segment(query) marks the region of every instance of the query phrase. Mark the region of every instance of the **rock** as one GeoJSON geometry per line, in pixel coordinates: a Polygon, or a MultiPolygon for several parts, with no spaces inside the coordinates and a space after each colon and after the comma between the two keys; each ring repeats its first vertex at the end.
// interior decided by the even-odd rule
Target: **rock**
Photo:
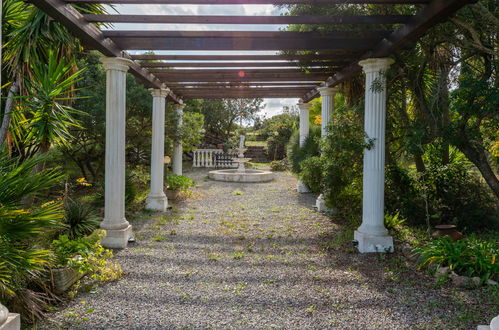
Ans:
{"type": "Polygon", "coordinates": [[[496,281],[489,279],[486,281],[486,284],[490,286],[494,286],[498,284],[496,281]]]}
{"type": "Polygon", "coordinates": [[[480,278],[478,277],[473,277],[472,276],[471,281],[473,285],[473,286],[478,287],[480,287],[482,282],[480,278]]]}
{"type": "Polygon", "coordinates": [[[436,270],[435,275],[435,276],[437,279],[441,277],[447,277],[449,275],[450,271],[450,267],[440,267],[436,270]]]}
{"type": "Polygon", "coordinates": [[[459,287],[463,287],[461,288],[467,287],[469,286],[469,282],[470,280],[468,277],[464,276],[457,275],[457,274],[453,272],[450,274],[450,278],[454,286],[459,287]]]}

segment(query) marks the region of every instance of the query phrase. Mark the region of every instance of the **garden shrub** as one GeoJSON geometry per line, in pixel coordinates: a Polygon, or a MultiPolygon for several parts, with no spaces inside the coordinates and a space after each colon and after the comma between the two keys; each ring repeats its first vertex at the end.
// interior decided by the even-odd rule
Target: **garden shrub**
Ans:
{"type": "Polygon", "coordinates": [[[61,233],[67,235],[71,239],[77,239],[90,234],[98,228],[101,220],[100,217],[96,216],[94,212],[94,207],[91,205],[78,202],[71,199],[67,199],[64,205],[65,215],[63,221],[68,227],[61,233]]]}
{"type": "Polygon", "coordinates": [[[320,151],[319,144],[321,131],[320,127],[313,125],[310,129],[308,137],[305,139],[303,147],[300,147],[299,142],[299,130],[295,130],[292,135],[288,144],[287,149],[287,155],[291,166],[291,170],[295,173],[300,173],[301,169],[301,162],[306,159],[313,156],[320,156],[320,151]]]}
{"type": "Polygon", "coordinates": [[[302,161],[301,166],[302,170],[300,173],[300,177],[303,182],[308,186],[311,191],[317,193],[321,192],[322,187],[323,173],[323,159],[319,156],[314,156],[309,158],[302,161]]]}
{"type": "Polygon", "coordinates": [[[280,160],[271,161],[270,166],[271,171],[285,171],[289,168],[288,167],[287,159],[284,159],[280,160]]]}
{"type": "Polygon", "coordinates": [[[420,255],[420,268],[429,266],[442,267],[448,266],[453,271],[459,275],[470,276],[468,277],[478,276],[484,281],[490,278],[491,279],[497,278],[499,271],[499,265],[496,261],[499,257],[499,249],[494,241],[488,241],[482,240],[473,235],[454,242],[450,237],[446,236],[436,238],[424,246],[416,250],[420,255]]]}
{"type": "Polygon", "coordinates": [[[195,185],[195,182],[191,179],[187,177],[180,175],[173,174],[169,174],[166,178],[165,180],[165,184],[166,184],[168,188],[166,189],[175,190],[179,189],[182,190],[186,190],[191,187],[195,185]]]}
{"type": "Polygon", "coordinates": [[[287,113],[283,113],[283,114],[275,116],[269,119],[265,129],[263,130],[268,134],[269,138],[267,140],[267,148],[268,159],[273,160],[280,160],[286,157],[286,147],[293,132],[297,125],[297,116],[293,114],[287,113]]]}

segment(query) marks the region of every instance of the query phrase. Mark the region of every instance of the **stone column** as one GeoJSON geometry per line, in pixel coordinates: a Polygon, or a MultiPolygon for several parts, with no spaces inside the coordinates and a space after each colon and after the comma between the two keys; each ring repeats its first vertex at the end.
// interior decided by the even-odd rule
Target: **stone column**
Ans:
{"type": "Polygon", "coordinates": [[[106,129],[105,162],[105,213],[104,218],[101,224],[101,228],[106,230],[106,236],[102,242],[103,246],[109,248],[125,248],[131,233],[131,226],[125,218],[125,125],[126,111],[125,107],[126,99],[126,73],[132,61],[124,58],[110,57],[105,57],[100,59],[106,71],[106,129]]]}
{"type": "Polygon", "coordinates": [[[321,136],[324,138],[327,132],[327,127],[332,118],[332,116],[334,109],[334,95],[338,92],[338,88],[334,87],[321,87],[317,89],[319,91],[322,98],[321,117],[321,136]]]}
{"type": "MultiPolygon", "coordinates": [[[[173,158],[172,169],[173,173],[178,175],[182,175],[182,159],[183,153],[182,140],[180,139],[174,143],[173,150],[173,158]]],[[[185,104],[182,103],[178,104],[174,104],[174,108],[176,115],[176,119],[175,128],[177,131],[181,130],[182,126],[183,109],[185,106],[185,104]]]]}
{"type": "MultiPolygon", "coordinates": [[[[321,115],[321,137],[324,138],[327,133],[327,128],[329,123],[332,119],[334,108],[334,99],[335,95],[338,91],[338,88],[334,87],[319,87],[318,90],[322,98],[321,115]]],[[[324,212],[331,213],[334,211],[326,206],[323,194],[320,194],[316,201],[316,207],[319,212],[324,212]]]]}
{"type": "Polygon", "coordinates": [[[303,147],[305,141],[309,135],[309,128],[310,124],[309,117],[309,110],[312,104],[308,103],[303,103],[301,102],[297,104],[300,111],[299,124],[299,143],[300,147],[303,147]]]}
{"type": "Polygon", "coordinates": [[[164,177],[164,142],[165,138],[164,134],[165,128],[165,103],[169,90],[165,88],[166,89],[152,89],[153,101],[152,126],[151,168],[151,174],[150,193],[146,201],[146,209],[165,212],[168,204],[166,196],[163,189],[164,177]]]}
{"type": "Polygon", "coordinates": [[[5,305],[0,304],[0,330],[19,330],[21,327],[20,318],[20,314],[13,313],[9,313],[8,309],[4,306],[5,305]]]}
{"type": "MultiPolygon", "coordinates": [[[[300,147],[303,147],[305,141],[309,135],[309,128],[310,124],[309,119],[309,110],[312,104],[308,103],[303,103],[300,101],[297,105],[300,111],[299,124],[299,143],[300,147]]],[[[298,193],[309,193],[311,192],[307,185],[302,181],[298,180],[296,188],[298,193]]]]}
{"type": "Polygon", "coordinates": [[[371,58],[359,62],[365,73],[365,106],[364,129],[369,139],[374,139],[373,148],[364,151],[363,179],[363,206],[362,225],[354,232],[354,237],[358,244],[358,248],[361,253],[370,252],[393,252],[393,240],[384,225],[384,176],[385,154],[386,82],[384,73],[394,61],[388,58],[371,58]]]}

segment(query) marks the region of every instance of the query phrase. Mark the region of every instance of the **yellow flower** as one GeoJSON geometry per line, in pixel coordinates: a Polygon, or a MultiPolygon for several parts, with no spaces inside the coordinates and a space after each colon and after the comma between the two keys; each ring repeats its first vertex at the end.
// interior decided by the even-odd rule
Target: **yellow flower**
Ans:
{"type": "Polygon", "coordinates": [[[86,181],[87,180],[83,177],[76,179],[77,184],[78,183],[82,183],[86,181]]]}
{"type": "Polygon", "coordinates": [[[316,115],[318,116],[315,116],[314,120],[314,124],[321,124],[322,122],[322,120],[321,115],[316,115]]]}
{"type": "Polygon", "coordinates": [[[93,185],[89,183],[82,183],[80,184],[86,187],[89,187],[93,185]]]}

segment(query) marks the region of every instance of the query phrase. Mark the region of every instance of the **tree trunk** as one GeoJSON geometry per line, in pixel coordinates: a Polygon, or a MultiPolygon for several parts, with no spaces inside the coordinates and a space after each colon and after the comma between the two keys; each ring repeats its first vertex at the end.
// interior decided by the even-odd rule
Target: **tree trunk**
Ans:
{"type": "Polygon", "coordinates": [[[6,138],[7,134],[9,130],[11,119],[14,94],[17,93],[18,87],[18,83],[16,80],[11,86],[9,90],[5,106],[5,110],[3,118],[1,127],[0,128],[0,144],[3,144],[6,138]]]}
{"type": "Polygon", "coordinates": [[[459,145],[458,147],[461,152],[478,168],[482,176],[497,198],[499,199],[499,180],[490,166],[486,154],[484,150],[475,148],[472,145],[467,144],[463,145],[459,145]]]}

